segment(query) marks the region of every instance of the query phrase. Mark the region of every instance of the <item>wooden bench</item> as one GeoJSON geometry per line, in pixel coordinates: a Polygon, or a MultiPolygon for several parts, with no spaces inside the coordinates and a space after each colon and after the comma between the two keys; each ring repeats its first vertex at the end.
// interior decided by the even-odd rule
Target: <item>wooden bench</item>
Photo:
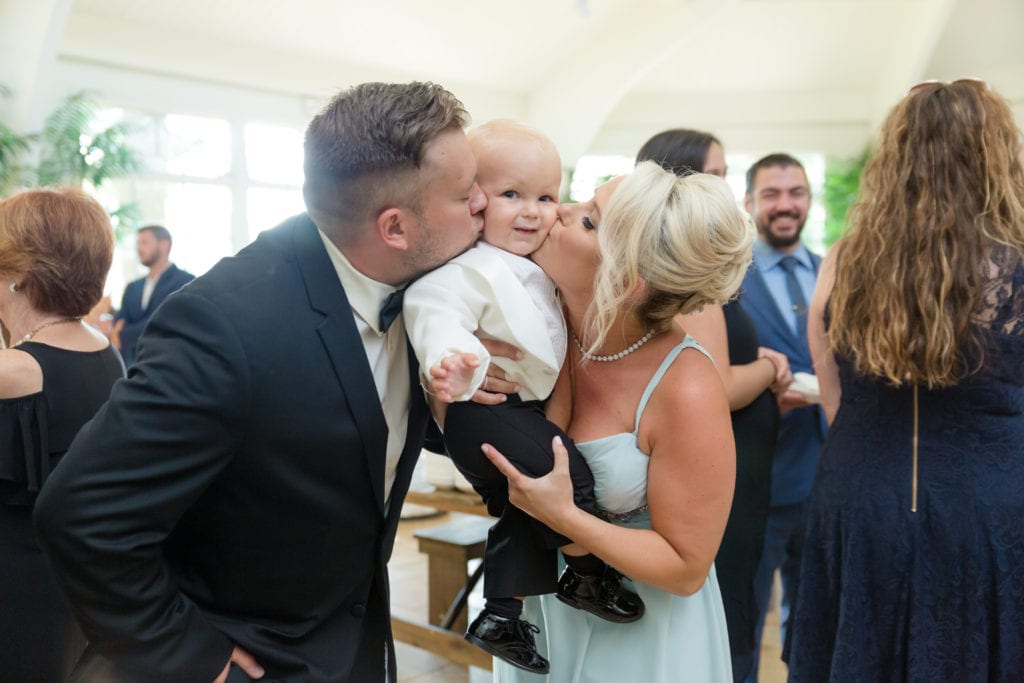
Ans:
{"type": "Polygon", "coordinates": [[[458,633],[435,626],[392,616],[392,632],[394,640],[434,653],[462,666],[472,666],[488,671],[492,670],[492,657],[483,650],[465,641],[463,633],[458,633]]]}
{"type": "Polygon", "coordinates": [[[457,512],[488,517],[487,509],[477,493],[455,490],[434,489],[425,491],[419,490],[409,490],[404,501],[452,512],[457,512]]]}
{"type": "Polygon", "coordinates": [[[483,557],[488,530],[493,522],[487,519],[471,516],[462,516],[450,522],[415,532],[414,537],[419,541],[419,551],[428,555],[428,623],[464,633],[467,626],[467,618],[463,607],[479,576],[478,571],[471,577],[468,571],[468,561],[483,557]]]}
{"type": "Polygon", "coordinates": [[[491,656],[465,641],[463,636],[467,627],[466,604],[469,596],[482,574],[482,564],[470,575],[468,568],[468,561],[483,557],[488,531],[494,520],[477,516],[460,516],[452,521],[415,532],[414,537],[418,540],[419,550],[428,556],[428,626],[393,616],[392,626],[395,639],[436,653],[458,663],[491,670],[491,656]]]}

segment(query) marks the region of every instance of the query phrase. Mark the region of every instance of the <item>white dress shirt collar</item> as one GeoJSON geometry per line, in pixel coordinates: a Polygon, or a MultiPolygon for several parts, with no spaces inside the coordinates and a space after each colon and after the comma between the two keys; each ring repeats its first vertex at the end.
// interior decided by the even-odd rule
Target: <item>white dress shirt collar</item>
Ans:
{"type": "Polygon", "coordinates": [[[406,442],[411,395],[409,358],[403,316],[399,315],[385,334],[380,331],[379,314],[382,303],[397,288],[374,280],[360,273],[321,230],[320,236],[347,296],[380,402],[381,408],[388,430],[387,439],[383,462],[384,490],[385,499],[390,501],[390,493],[396,477],[397,467],[406,442]]]}
{"type": "Polygon", "coordinates": [[[383,335],[379,326],[379,313],[384,300],[398,288],[372,279],[358,271],[323,231],[317,229],[340,279],[352,309],[379,337],[383,335]]]}

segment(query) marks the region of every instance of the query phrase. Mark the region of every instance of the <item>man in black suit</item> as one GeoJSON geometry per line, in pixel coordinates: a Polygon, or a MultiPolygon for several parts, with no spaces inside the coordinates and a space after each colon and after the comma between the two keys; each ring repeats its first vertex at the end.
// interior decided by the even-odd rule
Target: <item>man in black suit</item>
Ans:
{"type": "Polygon", "coordinates": [[[137,230],[136,247],[140,262],[150,270],[147,276],[128,283],[123,295],[121,306],[114,318],[114,326],[111,336],[120,351],[126,367],[133,365],[136,344],[146,324],[159,305],[171,294],[195,278],[192,274],[180,269],[169,261],[172,240],[170,232],[162,225],[149,225],[137,230]]]}
{"type": "Polygon", "coordinates": [[[61,583],[91,643],[72,680],[200,682],[265,679],[308,683],[395,680],[386,570],[404,496],[427,428],[428,414],[401,318],[387,325],[402,306],[390,293],[468,247],[479,236],[485,199],[475,181],[476,165],[463,131],[467,116],[459,100],[437,85],[366,83],[340,93],[308,126],[305,141],[305,197],[308,213],[289,219],[163,302],[140,341],[133,375],[116,386],[108,403],[80,434],[37,500],[36,523],[61,583]]]}

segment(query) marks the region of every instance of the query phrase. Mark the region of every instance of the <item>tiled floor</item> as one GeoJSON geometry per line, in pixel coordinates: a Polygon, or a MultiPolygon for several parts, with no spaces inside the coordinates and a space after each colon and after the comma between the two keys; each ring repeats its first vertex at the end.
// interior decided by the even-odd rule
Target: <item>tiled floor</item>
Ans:
{"type": "MultiPolygon", "coordinates": [[[[426,557],[418,552],[416,540],[412,537],[413,531],[450,520],[455,512],[417,521],[403,521],[400,525],[390,569],[394,614],[405,618],[425,621],[427,611],[426,580],[426,557]]],[[[398,642],[396,649],[400,683],[486,683],[491,681],[491,672],[456,665],[441,657],[398,642]]],[[[768,613],[762,652],[759,680],[763,683],[785,683],[787,670],[779,659],[778,620],[777,610],[768,613]]],[[[474,612],[479,609],[482,599],[478,593],[470,599],[470,609],[474,612]]]]}

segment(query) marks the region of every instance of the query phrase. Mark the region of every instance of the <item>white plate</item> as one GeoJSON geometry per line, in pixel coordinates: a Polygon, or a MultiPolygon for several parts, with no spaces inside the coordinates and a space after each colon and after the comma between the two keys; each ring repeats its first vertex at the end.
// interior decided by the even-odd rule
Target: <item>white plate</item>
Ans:
{"type": "Polygon", "coordinates": [[[820,403],[819,385],[817,377],[813,374],[802,372],[795,372],[793,375],[793,381],[788,390],[799,392],[806,400],[811,403],[820,403]]]}

